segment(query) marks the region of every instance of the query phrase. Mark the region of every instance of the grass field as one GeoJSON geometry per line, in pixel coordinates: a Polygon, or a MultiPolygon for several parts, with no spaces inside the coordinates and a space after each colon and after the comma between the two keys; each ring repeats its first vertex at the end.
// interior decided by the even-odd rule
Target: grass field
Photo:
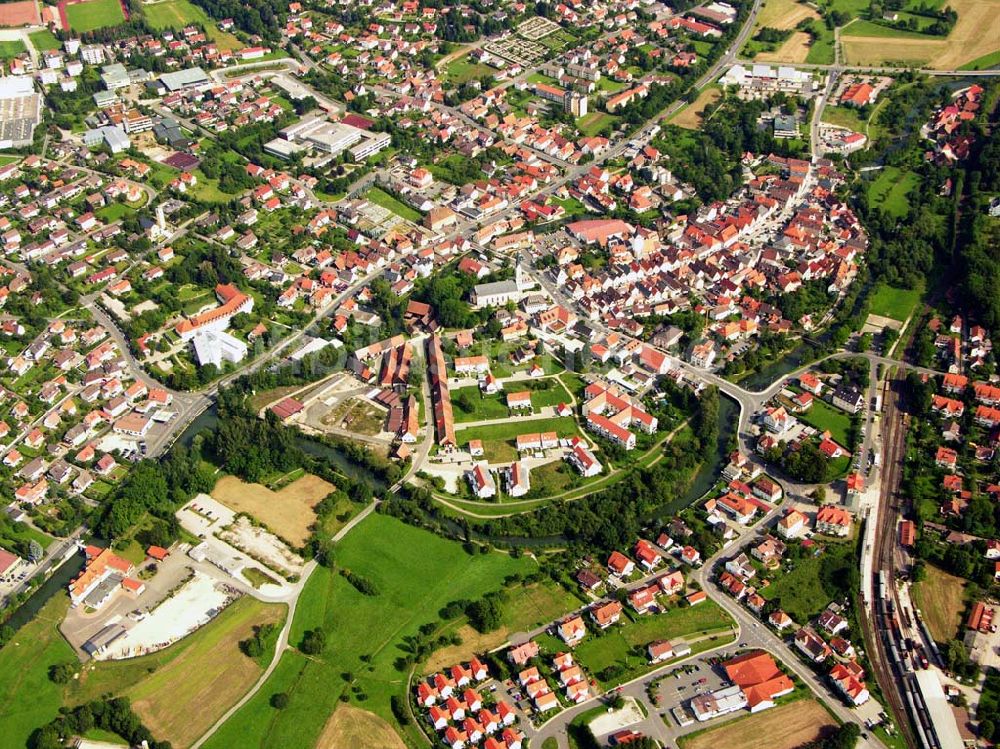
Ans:
{"type": "Polygon", "coordinates": [[[871,298],[870,305],[870,313],[894,319],[903,322],[909,317],[923,295],[923,288],[909,289],[901,289],[881,284],[871,298]]]}
{"type": "Polygon", "coordinates": [[[808,556],[797,560],[790,572],[782,567],[782,571],[771,576],[771,584],[766,587],[758,587],[758,593],[768,601],[778,601],[780,606],[795,622],[804,623],[821,613],[832,598],[832,594],[825,589],[820,574],[824,555],[851,555],[854,547],[849,543],[828,543],[823,556],[819,557],[808,556]]]}
{"type": "Polygon", "coordinates": [[[830,431],[833,440],[843,447],[848,448],[848,431],[850,427],[850,419],[847,414],[819,399],[814,399],[813,404],[807,412],[797,415],[797,418],[821,431],[830,431]]]}
{"type": "Polygon", "coordinates": [[[609,125],[613,128],[618,121],[619,117],[603,112],[591,112],[577,120],[577,129],[587,137],[592,137],[600,133],[605,127],[609,125]]]}
{"type": "Polygon", "coordinates": [[[915,605],[919,608],[922,616],[935,640],[940,643],[945,643],[955,638],[961,626],[962,613],[965,607],[964,596],[966,582],[961,578],[952,575],[932,565],[926,565],[927,578],[923,582],[917,583],[912,587],[912,594],[915,605]]]}
{"type": "Polygon", "coordinates": [[[1000,66],[1000,50],[986,54],[961,66],[959,69],[964,70],[982,70],[1000,66]]]}
{"type": "Polygon", "coordinates": [[[445,69],[446,73],[446,78],[457,85],[461,85],[471,80],[477,80],[486,77],[490,77],[495,73],[494,69],[486,65],[469,60],[467,57],[462,57],[448,64],[445,69]]]}
{"type": "Polygon", "coordinates": [[[706,107],[715,102],[721,97],[721,91],[714,87],[706,87],[699,94],[696,100],[679,111],[671,120],[671,124],[687,129],[696,130],[701,126],[703,113],[706,107]]]}
{"type": "Polygon", "coordinates": [[[143,14],[150,25],[153,29],[172,28],[182,28],[191,23],[200,23],[206,30],[206,35],[217,44],[220,50],[233,50],[242,48],[242,43],[232,34],[219,30],[215,21],[209,18],[203,9],[186,0],[166,0],[143,5],[143,14]]]}
{"type": "Polygon", "coordinates": [[[997,41],[1000,37],[1000,0],[954,0],[947,4],[958,13],[958,21],[950,34],[945,38],[926,36],[916,38],[904,32],[898,32],[886,38],[857,36],[852,33],[854,23],[841,34],[845,63],[857,65],[878,64],[888,62],[919,64],[942,70],[953,69],[997,52],[997,41]]]}
{"type": "Polygon", "coordinates": [[[317,518],[312,508],[336,487],[315,475],[307,474],[276,492],[260,484],[248,484],[233,476],[226,476],[219,480],[211,495],[233,510],[247,513],[266,525],[270,530],[296,546],[302,546],[310,537],[310,528],[317,518]]]}
{"type": "Polygon", "coordinates": [[[716,728],[709,729],[694,736],[679,738],[678,745],[684,749],[716,749],[720,747],[727,749],[794,749],[807,744],[819,737],[824,729],[836,726],[836,722],[817,701],[810,699],[796,701],[770,709],[760,713],[731,720],[716,728]]]}
{"type": "MultiPolygon", "coordinates": [[[[407,665],[396,662],[407,653],[406,638],[416,636],[421,625],[438,621],[439,610],[451,600],[476,598],[487,591],[499,589],[506,575],[538,569],[534,561],[498,553],[468,555],[459,544],[376,513],[357,526],[336,548],[337,568],[348,569],[369,579],[379,591],[375,596],[363,596],[339,574],[319,567],[310,578],[299,601],[289,641],[298,645],[306,629],[321,628],[328,634],[326,651],[308,658],[294,650],[286,653],[264,688],[205,744],[206,749],[227,749],[231,747],[315,746],[342,694],[350,694],[352,703],[396,725],[389,704],[391,695],[405,696],[407,665]],[[287,691],[290,699],[286,708],[278,712],[267,705],[271,694],[287,691]]],[[[407,730],[415,743],[420,735],[412,724],[407,730]]]]}
{"type": "Polygon", "coordinates": [[[375,187],[364,193],[364,198],[375,204],[387,209],[399,216],[412,222],[419,223],[422,218],[422,213],[403,203],[379,188],[375,187]]]}
{"type": "Polygon", "coordinates": [[[848,128],[855,131],[864,133],[868,124],[859,117],[857,109],[852,107],[840,106],[828,106],[823,109],[822,121],[830,124],[848,128]]]}
{"type": "Polygon", "coordinates": [[[575,658],[596,678],[601,679],[600,672],[617,664],[627,669],[611,680],[603,682],[605,687],[613,686],[650,669],[645,648],[650,642],[661,639],[685,638],[690,639],[707,632],[724,634],[733,624],[733,620],[714,602],[710,600],[693,607],[676,607],[662,614],[639,616],[636,621],[613,627],[600,636],[590,634],[575,648],[575,658]]]}
{"type": "Polygon", "coordinates": [[[919,184],[919,178],[917,174],[908,170],[901,170],[897,167],[889,166],[879,172],[879,176],[867,185],[869,200],[888,214],[900,218],[907,215],[910,205],[907,195],[919,184]]]}
{"type": "Polygon", "coordinates": [[[119,0],[84,0],[86,1],[72,4],[66,6],[66,16],[72,30],[79,32],[85,32],[122,23],[126,20],[119,0]]]}
{"type": "Polygon", "coordinates": [[[21,40],[17,39],[18,40],[6,40],[0,41],[0,59],[7,60],[11,59],[26,51],[25,45],[21,40]]]}
{"type": "Polygon", "coordinates": [[[344,746],[354,749],[407,749],[405,744],[389,723],[374,714],[349,705],[341,705],[327,723],[316,745],[316,749],[339,749],[344,746]]]}
{"type": "Polygon", "coordinates": [[[61,42],[57,39],[53,33],[47,30],[40,30],[29,34],[29,40],[36,50],[40,52],[59,49],[61,48],[61,42]]]}
{"type": "Polygon", "coordinates": [[[18,631],[14,637],[0,652],[0,749],[24,749],[29,736],[33,730],[55,718],[62,703],[62,688],[49,680],[47,674],[48,667],[58,663],[75,661],[77,656],[56,628],[68,611],[69,599],[64,595],[55,595],[40,611],[34,619],[18,631]]]}

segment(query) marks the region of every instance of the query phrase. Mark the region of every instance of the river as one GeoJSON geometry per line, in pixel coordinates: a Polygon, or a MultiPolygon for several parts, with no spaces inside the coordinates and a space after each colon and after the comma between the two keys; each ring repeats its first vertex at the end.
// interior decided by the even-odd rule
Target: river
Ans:
{"type": "Polygon", "coordinates": [[[75,553],[63,562],[55,571],[11,616],[4,624],[16,630],[23,626],[36,616],[39,610],[57,593],[64,592],[72,579],[83,569],[84,557],[82,553],[75,553]]]}

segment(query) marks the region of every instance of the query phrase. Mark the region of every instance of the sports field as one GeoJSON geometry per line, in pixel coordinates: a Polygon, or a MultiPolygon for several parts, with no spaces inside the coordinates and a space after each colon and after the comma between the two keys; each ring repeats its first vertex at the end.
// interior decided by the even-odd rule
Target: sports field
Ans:
{"type": "Polygon", "coordinates": [[[824,729],[835,727],[836,723],[826,710],[815,700],[803,699],[758,713],[729,721],[721,726],[701,732],[690,738],[680,738],[678,744],[683,749],[716,749],[721,746],[730,749],[794,749],[808,744],[816,739],[824,729]]]}
{"type": "Polygon", "coordinates": [[[0,27],[20,27],[28,25],[40,25],[41,21],[39,13],[39,7],[34,0],[20,0],[16,1],[0,4],[0,27]]]}
{"type": "Polygon", "coordinates": [[[948,5],[958,13],[958,20],[952,32],[945,38],[928,36],[914,39],[912,34],[904,33],[884,38],[852,35],[850,25],[841,35],[845,63],[857,65],[879,64],[886,62],[899,62],[922,65],[940,70],[950,70],[996,52],[1000,44],[1000,0],[949,0],[948,5]]]}
{"type": "Polygon", "coordinates": [[[307,474],[275,492],[261,484],[248,484],[233,476],[226,476],[218,481],[212,493],[213,497],[237,512],[244,512],[257,519],[282,538],[296,546],[302,546],[310,536],[310,529],[316,518],[313,508],[317,503],[333,491],[335,486],[315,475],[307,474]]]}
{"type": "Polygon", "coordinates": [[[913,602],[920,610],[922,616],[935,640],[940,643],[945,643],[955,638],[961,625],[962,613],[965,607],[964,596],[966,582],[961,578],[952,575],[932,565],[926,565],[927,579],[912,586],[913,602]]]}
{"type": "MultiPolygon", "coordinates": [[[[462,599],[474,600],[487,591],[500,590],[507,575],[537,571],[537,563],[527,558],[516,559],[503,553],[467,554],[461,545],[382,514],[373,514],[360,523],[336,548],[336,565],[368,579],[377,588],[377,595],[363,595],[335,571],[319,567],[309,579],[300,598],[290,636],[290,644],[298,646],[306,630],[319,628],[326,632],[327,645],[323,653],[308,657],[294,650],[286,653],[264,688],[205,744],[205,749],[315,746],[343,694],[349,696],[349,702],[395,725],[389,701],[393,694],[404,698],[409,667],[405,659],[411,648],[407,640],[418,637],[421,625],[441,622],[439,612],[446,603],[462,599]],[[280,711],[269,706],[270,696],[277,692],[289,693],[289,705],[280,711]]],[[[412,723],[405,730],[415,744],[420,737],[412,723]]]]}
{"type": "Polygon", "coordinates": [[[163,0],[159,2],[143,4],[143,14],[150,25],[153,29],[172,28],[181,28],[191,23],[201,24],[206,30],[206,35],[217,44],[220,50],[233,50],[242,48],[242,43],[232,34],[219,30],[215,21],[209,18],[203,9],[186,0],[163,0]]]}
{"type": "Polygon", "coordinates": [[[71,29],[78,32],[85,32],[105,27],[117,25],[125,21],[125,17],[119,0],[84,0],[86,1],[65,5],[65,14],[71,29]]]}
{"type": "Polygon", "coordinates": [[[389,723],[374,714],[349,705],[341,705],[327,723],[316,745],[316,749],[340,749],[345,746],[354,749],[407,749],[405,744],[389,723]]]}
{"type": "Polygon", "coordinates": [[[919,302],[924,288],[908,289],[897,288],[886,285],[880,285],[871,299],[870,313],[877,315],[891,318],[903,323],[911,315],[914,308],[919,302]]]}

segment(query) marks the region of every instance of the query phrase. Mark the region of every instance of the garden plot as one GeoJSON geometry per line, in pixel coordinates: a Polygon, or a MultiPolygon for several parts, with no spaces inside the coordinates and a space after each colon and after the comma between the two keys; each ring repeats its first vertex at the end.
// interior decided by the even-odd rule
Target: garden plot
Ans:
{"type": "Polygon", "coordinates": [[[192,578],[182,585],[173,596],[167,599],[131,628],[127,629],[124,635],[95,657],[102,660],[115,660],[135,657],[160,650],[179,640],[209,622],[241,594],[238,590],[199,571],[194,571],[192,578]]]}

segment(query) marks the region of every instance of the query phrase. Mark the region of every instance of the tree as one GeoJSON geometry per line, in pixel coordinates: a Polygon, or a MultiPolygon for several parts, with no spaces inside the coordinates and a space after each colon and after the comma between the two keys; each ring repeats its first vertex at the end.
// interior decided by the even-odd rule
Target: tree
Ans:
{"type": "Polygon", "coordinates": [[[285,692],[277,692],[272,695],[269,701],[270,705],[277,710],[281,710],[287,707],[289,703],[289,695],[285,692]]]}
{"type": "Polygon", "coordinates": [[[66,684],[71,680],[76,671],[74,664],[66,662],[53,665],[49,667],[48,674],[49,679],[54,683],[59,684],[66,684]]]}
{"type": "Polygon", "coordinates": [[[326,636],[323,630],[318,628],[309,630],[304,633],[300,646],[300,650],[307,655],[317,655],[323,652],[326,646],[326,636]]]}
{"type": "Polygon", "coordinates": [[[483,598],[472,603],[467,610],[470,623],[479,633],[486,633],[496,630],[500,626],[502,619],[502,607],[498,595],[488,595],[483,598]]]}

